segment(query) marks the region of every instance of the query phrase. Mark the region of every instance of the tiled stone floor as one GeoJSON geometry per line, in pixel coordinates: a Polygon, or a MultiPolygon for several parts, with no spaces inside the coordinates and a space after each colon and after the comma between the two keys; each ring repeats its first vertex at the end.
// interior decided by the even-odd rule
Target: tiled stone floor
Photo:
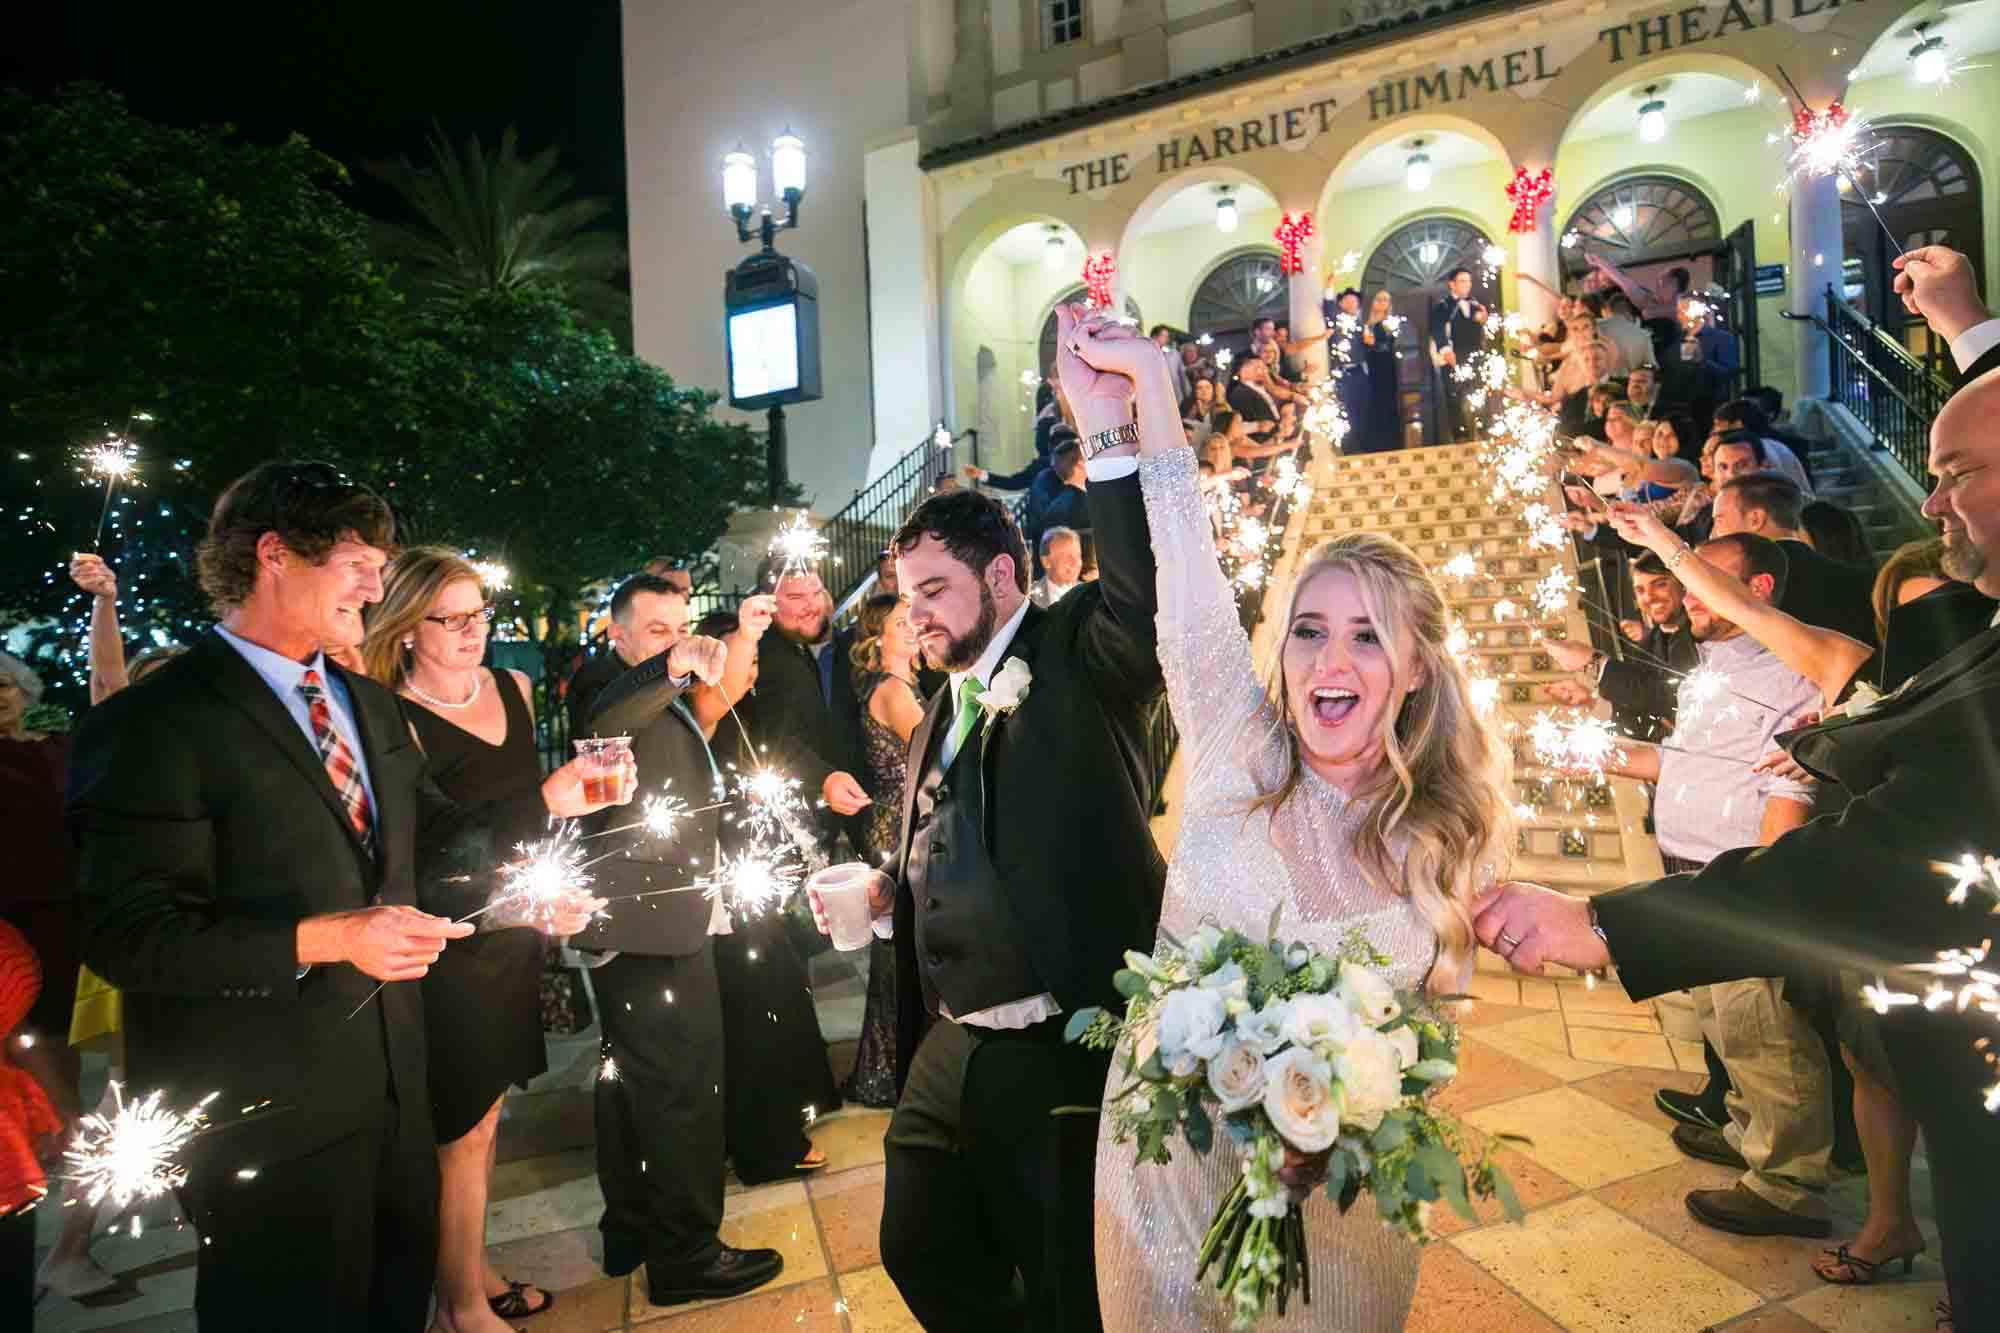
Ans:
{"type": "MultiPolygon", "coordinates": [[[[1681,1202],[1688,1189],[1728,1185],[1732,1172],[1679,1155],[1650,1099],[1656,1087],[1700,1084],[1700,1049],[1667,1038],[1652,1015],[1613,986],[1588,989],[1574,981],[1517,980],[1484,955],[1458,1080],[1445,1104],[1478,1132],[1516,1132],[1532,1142],[1505,1155],[1528,1215],[1523,1225],[1505,1224],[1491,1208],[1478,1226],[1447,1220],[1445,1238],[1426,1250],[1411,1332],[1590,1330],[1677,1333],[1716,1327],[1738,1333],[1927,1331],[1943,1286],[1935,1262],[1921,1261],[1913,1278],[1864,1289],[1823,1286],[1807,1267],[1817,1242],[1735,1238],[1694,1224],[1681,1202]]],[[[803,1182],[730,1190],[723,1236],[733,1244],[775,1246],[787,1260],[779,1283],[737,1300],[663,1310],[648,1303],[643,1282],[602,1277],[595,1221],[600,1205],[588,1143],[588,1040],[560,1043],[547,1084],[511,1100],[489,1231],[500,1271],[560,1292],[557,1308],[524,1324],[532,1333],[723,1333],[896,1333],[917,1328],[879,1263],[877,1232],[883,1189],[883,1112],[847,1109],[819,1120],[812,1137],[830,1158],[828,1169],[803,1182]]],[[[191,1330],[191,1244],[160,1215],[141,1238],[101,1237],[94,1253],[130,1283],[123,1299],[89,1308],[52,1298],[38,1311],[37,1330],[191,1330]]],[[[848,1059],[859,1018],[859,979],[838,975],[839,960],[823,957],[816,968],[822,1019],[838,1065],[848,1059]]],[[[1866,1182],[1854,1177],[1836,1185],[1836,1237],[1852,1231],[1864,1207],[1866,1182]]],[[[1929,1204],[1928,1174],[1918,1156],[1919,1207],[1929,1204]]]]}

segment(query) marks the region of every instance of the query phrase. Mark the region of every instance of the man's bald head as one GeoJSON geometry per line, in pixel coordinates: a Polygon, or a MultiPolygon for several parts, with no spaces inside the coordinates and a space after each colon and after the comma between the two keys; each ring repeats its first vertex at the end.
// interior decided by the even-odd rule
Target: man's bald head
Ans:
{"type": "Polygon", "coordinates": [[[1993,370],[1953,395],[1932,426],[1929,466],[1938,481],[1923,507],[1925,515],[1941,523],[1945,550],[1943,568],[1952,578],[1973,584],[1986,596],[2000,596],[2000,424],[2000,371],[1993,370]]]}

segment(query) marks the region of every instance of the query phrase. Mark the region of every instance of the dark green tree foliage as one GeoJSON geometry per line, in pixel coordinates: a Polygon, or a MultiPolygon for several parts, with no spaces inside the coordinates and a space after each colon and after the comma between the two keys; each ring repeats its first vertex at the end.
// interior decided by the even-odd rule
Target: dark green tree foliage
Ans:
{"type": "Polygon", "coordinates": [[[425,297],[535,289],[557,293],[589,320],[618,329],[630,328],[629,296],[617,281],[628,265],[621,238],[594,226],[612,210],[608,200],[570,197],[574,180],[558,169],[554,147],[522,159],[513,127],[507,128],[496,151],[487,152],[475,136],[456,150],[438,129],[432,133],[430,162],[420,167],[405,159],[369,166],[368,171],[397,191],[421,221],[377,223],[373,238],[380,254],[397,264],[400,276],[415,294],[425,297]]]}
{"type": "Polygon", "coordinates": [[[120,487],[102,548],[121,580],[121,616],[131,636],[185,638],[208,619],[193,576],[193,551],[215,498],[230,479],[265,458],[325,458],[386,489],[413,537],[467,547],[510,564],[523,611],[561,608],[583,582],[625,573],[650,554],[694,555],[713,543],[733,508],[755,500],[762,459],[754,437],[710,418],[711,394],[676,387],[666,374],[619,351],[606,333],[581,328],[559,287],[485,291],[407,303],[369,245],[370,223],[339,197],[344,169],[297,139],[276,145],[247,144],[226,131],[186,131],[149,124],[102,89],[74,88],[48,101],[0,92],[0,370],[0,626],[30,627],[37,657],[66,659],[50,682],[75,690],[86,604],[63,572],[71,551],[88,548],[105,491],[76,472],[77,452],[117,431],[139,445],[138,485],[120,487]]]}

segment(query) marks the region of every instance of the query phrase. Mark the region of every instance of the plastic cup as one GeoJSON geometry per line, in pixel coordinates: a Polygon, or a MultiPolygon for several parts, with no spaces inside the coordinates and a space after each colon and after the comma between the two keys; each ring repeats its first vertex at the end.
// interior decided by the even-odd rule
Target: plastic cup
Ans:
{"type": "Polygon", "coordinates": [[[593,805],[614,804],[625,799],[626,779],[624,761],[630,753],[631,737],[583,738],[573,743],[582,762],[584,799],[593,805]]]}
{"type": "Polygon", "coordinates": [[[873,936],[867,888],[875,868],[864,862],[850,862],[829,867],[816,873],[809,881],[809,887],[817,893],[834,948],[841,951],[852,951],[867,947],[873,936]]]}

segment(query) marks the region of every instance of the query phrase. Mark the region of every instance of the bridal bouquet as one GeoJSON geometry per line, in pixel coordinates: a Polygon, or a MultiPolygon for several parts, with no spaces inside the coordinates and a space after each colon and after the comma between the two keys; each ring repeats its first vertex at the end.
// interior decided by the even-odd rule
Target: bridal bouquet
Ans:
{"type": "Polygon", "coordinates": [[[1213,1217],[1198,1255],[1197,1283],[1214,1267],[1218,1289],[1231,1301],[1236,1329],[1247,1329],[1275,1303],[1281,1316],[1295,1287],[1308,1304],[1312,1293],[1299,1183],[1324,1172],[1326,1194],[1344,1214],[1366,1190],[1384,1222],[1424,1242],[1430,1205],[1442,1199],[1470,1220],[1472,1195],[1497,1198],[1510,1218],[1519,1220],[1519,1204],[1487,1145],[1470,1168],[1464,1162],[1455,1124],[1426,1107],[1427,1094],[1456,1075],[1457,1030],[1437,1017],[1424,996],[1390,987],[1380,971],[1390,963],[1354,932],[1333,955],[1277,940],[1278,912],[1273,912],[1267,945],[1205,923],[1186,945],[1171,938],[1151,956],[1129,951],[1113,982],[1128,1002],[1123,1020],[1093,1006],[1071,1016],[1067,1039],[1098,1049],[1119,1048],[1126,1082],[1105,1105],[1117,1142],[1137,1141],[1137,1162],[1167,1163],[1169,1139],[1179,1136],[1198,1155],[1213,1150],[1217,1117],[1239,1148],[1242,1172],[1213,1217]]]}

